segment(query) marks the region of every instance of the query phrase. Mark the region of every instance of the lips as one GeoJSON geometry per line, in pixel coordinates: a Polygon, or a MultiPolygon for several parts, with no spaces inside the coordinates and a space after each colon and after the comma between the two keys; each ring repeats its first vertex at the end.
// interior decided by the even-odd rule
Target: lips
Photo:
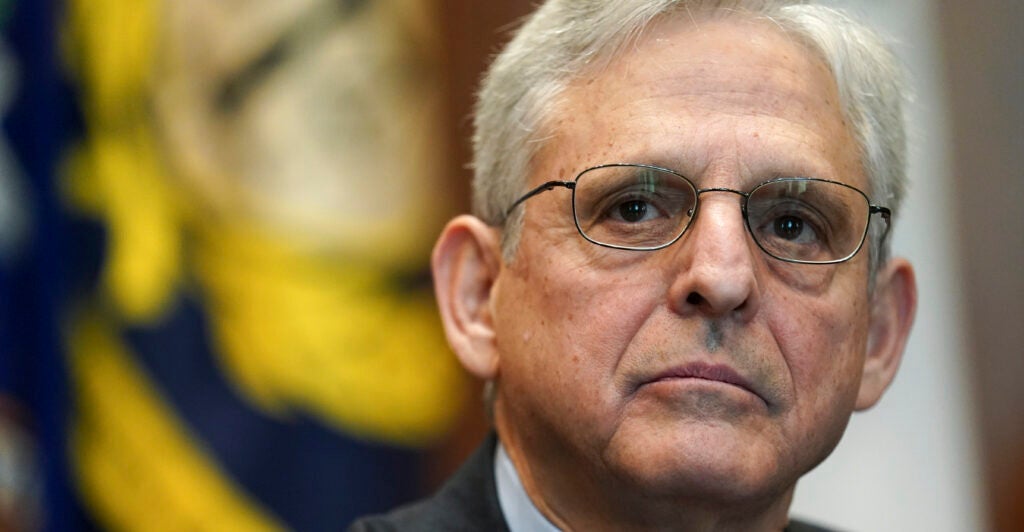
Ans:
{"type": "Polygon", "coordinates": [[[756,396],[761,397],[747,380],[732,368],[726,365],[720,364],[691,363],[670,368],[655,375],[641,384],[641,386],[654,383],[676,379],[697,379],[724,383],[741,388],[756,396]]]}

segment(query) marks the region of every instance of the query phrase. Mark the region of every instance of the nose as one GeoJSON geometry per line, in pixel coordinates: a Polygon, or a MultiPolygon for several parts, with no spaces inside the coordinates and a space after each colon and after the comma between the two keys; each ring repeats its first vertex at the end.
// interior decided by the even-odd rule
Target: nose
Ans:
{"type": "Polygon", "coordinates": [[[743,198],[740,194],[730,190],[715,189],[702,191],[699,208],[691,225],[680,241],[670,248],[674,251],[671,270],[673,277],[669,292],[669,304],[675,312],[682,315],[701,314],[707,317],[732,317],[745,321],[755,314],[760,300],[758,281],[759,251],[748,234],[740,206],[743,198]]]}

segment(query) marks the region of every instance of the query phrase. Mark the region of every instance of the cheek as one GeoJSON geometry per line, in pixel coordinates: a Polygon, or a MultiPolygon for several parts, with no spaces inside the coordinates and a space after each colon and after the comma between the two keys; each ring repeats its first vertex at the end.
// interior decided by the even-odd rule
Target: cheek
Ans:
{"type": "Polygon", "coordinates": [[[814,297],[803,297],[799,294],[782,294],[772,298],[773,310],[769,318],[769,325],[783,355],[791,377],[793,396],[801,410],[813,410],[852,404],[860,381],[867,333],[867,316],[864,298],[828,292],[814,297]]]}
{"type": "Polygon", "coordinates": [[[601,384],[611,381],[619,361],[638,330],[664,296],[664,282],[648,272],[596,270],[592,265],[559,265],[554,261],[541,257],[510,272],[510,279],[502,289],[513,297],[504,297],[499,311],[504,315],[494,317],[499,328],[497,340],[503,359],[501,363],[504,379],[515,371],[518,379],[529,379],[535,385],[572,387],[579,396],[578,401],[607,401],[599,395],[610,388],[601,384]]]}
{"type": "Polygon", "coordinates": [[[829,454],[841,437],[854,407],[863,365],[867,322],[862,307],[848,299],[829,297],[816,298],[790,294],[771,301],[777,310],[770,313],[769,326],[781,352],[790,377],[790,402],[784,414],[780,428],[786,441],[791,442],[793,467],[799,470],[808,470],[829,454]]]}

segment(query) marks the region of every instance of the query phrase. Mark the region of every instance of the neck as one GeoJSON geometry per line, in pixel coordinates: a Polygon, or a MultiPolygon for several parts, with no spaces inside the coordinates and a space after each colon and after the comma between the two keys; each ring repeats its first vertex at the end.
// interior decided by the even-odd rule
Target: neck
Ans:
{"type": "Polygon", "coordinates": [[[496,413],[495,422],[501,440],[531,501],[544,516],[562,530],[678,530],[682,527],[689,531],[781,531],[787,526],[789,507],[795,486],[776,494],[744,497],[729,497],[713,496],[687,489],[685,485],[668,493],[655,493],[621,479],[601,467],[595,467],[600,461],[591,460],[572,449],[560,449],[557,443],[519,433],[506,423],[499,409],[496,413]]]}

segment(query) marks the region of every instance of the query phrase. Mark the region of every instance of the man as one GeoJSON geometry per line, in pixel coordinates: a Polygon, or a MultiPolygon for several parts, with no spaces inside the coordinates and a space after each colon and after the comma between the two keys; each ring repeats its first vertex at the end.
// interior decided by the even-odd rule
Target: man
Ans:
{"type": "Polygon", "coordinates": [[[434,498],[382,517],[356,522],[353,530],[615,530],[642,529],[724,530],[814,530],[787,517],[797,479],[823,461],[839,441],[851,413],[875,405],[896,372],[917,304],[913,270],[905,260],[888,258],[886,236],[905,187],[900,75],[893,59],[872,33],[835,10],[792,2],[631,0],[613,2],[553,0],[543,4],[496,60],[483,84],[475,121],[475,216],[452,219],[435,246],[433,264],[439,304],[450,345],[467,370],[492,384],[495,439],[485,445],[434,498]]]}

